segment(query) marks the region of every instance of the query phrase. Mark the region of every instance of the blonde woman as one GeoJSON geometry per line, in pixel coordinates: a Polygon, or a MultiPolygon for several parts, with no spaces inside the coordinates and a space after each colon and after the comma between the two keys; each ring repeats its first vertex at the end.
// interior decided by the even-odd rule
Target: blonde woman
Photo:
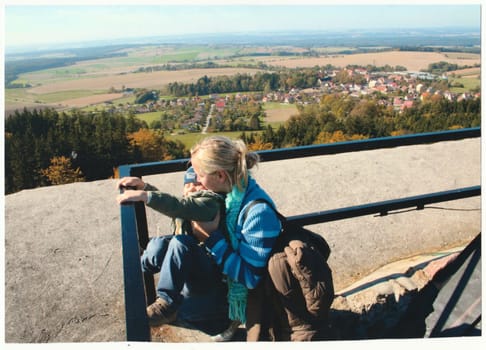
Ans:
{"type": "MultiPolygon", "coordinates": [[[[267,270],[267,264],[274,244],[281,230],[281,223],[274,209],[275,205],[270,197],[256,182],[251,176],[249,172],[259,161],[258,155],[248,151],[244,141],[215,136],[207,138],[194,146],[191,150],[191,162],[200,183],[209,190],[225,195],[226,217],[226,225],[221,225],[219,214],[212,222],[193,222],[193,232],[199,241],[203,242],[227,278],[228,290],[229,319],[246,324],[247,332],[253,327],[259,328],[259,314],[255,320],[253,311],[247,321],[249,294],[259,285],[267,270]],[[263,202],[253,203],[247,211],[247,205],[258,199],[265,199],[267,203],[263,202]]],[[[249,331],[247,340],[260,340],[253,339],[249,331]]]]}

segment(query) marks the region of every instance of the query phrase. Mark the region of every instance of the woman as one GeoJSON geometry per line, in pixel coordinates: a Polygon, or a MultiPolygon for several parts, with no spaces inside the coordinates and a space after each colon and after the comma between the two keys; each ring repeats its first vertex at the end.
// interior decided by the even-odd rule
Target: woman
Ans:
{"type": "Polygon", "coordinates": [[[269,196],[256,182],[249,174],[249,169],[253,168],[260,160],[256,153],[248,152],[246,145],[240,140],[233,141],[225,137],[214,136],[205,139],[191,148],[191,162],[199,181],[206,188],[215,192],[225,194],[226,218],[226,233],[229,239],[225,239],[225,233],[220,227],[219,216],[211,222],[193,222],[193,231],[209,250],[227,278],[228,282],[229,319],[246,323],[247,331],[253,326],[253,316],[250,323],[247,322],[247,310],[248,292],[256,288],[267,271],[267,264],[274,244],[281,230],[281,224],[274,209],[268,204],[263,202],[253,203],[250,209],[246,210],[248,205],[256,199],[264,199],[274,206],[273,202],[269,196]]]}
{"type": "MultiPolygon", "coordinates": [[[[267,264],[273,245],[281,230],[281,224],[273,208],[274,202],[248,173],[259,161],[258,154],[249,152],[242,140],[234,141],[224,137],[209,137],[194,146],[191,150],[191,162],[197,176],[197,182],[206,189],[224,196],[225,211],[223,215],[217,214],[214,220],[209,222],[192,222],[192,235],[178,235],[168,241],[167,246],[156,251],[165,253],[152,260],[161,262],[156,270],[161,272],[157,289],[158,299],[146,309],[150,324],[155,325],[174,322],[186,299],[183,288],[189,286],[191,290],[197,289],[203,294],[223,289],[218,287],[222,271],[227,284],[227,295],[219,293],[221,297],[216,303],[206,303],[207,307],[215,308],[228,307],[229,318],[233,321],[227,331],[215,337],[216,342],[230,340],[238,324],[246,322],[247,329],[259,322],[259,315],[254,318],[252,313],[247,321],[247,310],[248,292],[255,289],[267,271],[267,264]],[[265,199],[268,203],[254,203],[246,213],[247,206],[256,199],[265,199]],[[207,263],[206,258],[214,262],[214,267],[207,263]],[[205,256],[201,251],[208,251],[210,256],[205,256]]],[[[124,194],[119,198],[119,202],[139,200],[135,192],[128,200],[124,194]]],[[[121,185],[134,185],[127,182],[121,185]]],[[[261,310],[258,306],[251,309],[261,310]]]]}

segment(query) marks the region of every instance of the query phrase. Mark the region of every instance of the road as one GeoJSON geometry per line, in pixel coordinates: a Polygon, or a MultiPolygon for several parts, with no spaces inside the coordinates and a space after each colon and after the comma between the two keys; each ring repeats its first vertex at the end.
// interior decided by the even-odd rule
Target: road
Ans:
{"type": "Polygon", "coordinates": [[[211,104],[209,113],[207,117],[205,126],[203,128],[201,133],[203,134],[207,134],[207,130],[210,125],[211,119],[212,119],[214,110],[215,104],[211,104]]]}

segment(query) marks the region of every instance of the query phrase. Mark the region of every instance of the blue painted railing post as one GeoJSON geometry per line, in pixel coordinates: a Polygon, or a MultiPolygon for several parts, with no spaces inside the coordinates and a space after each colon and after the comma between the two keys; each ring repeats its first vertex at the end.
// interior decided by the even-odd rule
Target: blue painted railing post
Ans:
{"type": "MultiPolygon", "coordinates": [[[[139,240],[137,232],[137,225],[135,207],[134,203],[120,206],[123,261],[125,302],[126,334],[127,341],[151,341],[150,330],[146,313],[146,301],[143,277],[140,260],[140,255],[139,240]]],[[[129,176],[129,167],[123,166],[119,168],[120,177],[129,176]]]]}

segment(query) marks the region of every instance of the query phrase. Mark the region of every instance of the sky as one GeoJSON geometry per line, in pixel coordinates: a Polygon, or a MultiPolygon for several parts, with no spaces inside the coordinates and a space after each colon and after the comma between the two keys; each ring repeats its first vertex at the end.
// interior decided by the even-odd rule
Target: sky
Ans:
{"type": "Polygon", "coordinates": [[[48,43],[66,43],[97,40],[205,33],[251,32],[309,30],[322,31],[386,28],[431,27],[448,25],[480,27],[480,2],[423,1],[419,2],[409,1],[353,2],[341,0],[338,6],[336,1],[299,1],[298,5],[291,1],[192,1],[180,0],[176,2],[164,1],[113,1],[109,2],[101,0],[95,1],[86,0],[82,2],[64,1],[40,1],[5,0],[3,14],[5,18],[4,41],[6,47],[27,46],[41,46],[48,43]]]}

